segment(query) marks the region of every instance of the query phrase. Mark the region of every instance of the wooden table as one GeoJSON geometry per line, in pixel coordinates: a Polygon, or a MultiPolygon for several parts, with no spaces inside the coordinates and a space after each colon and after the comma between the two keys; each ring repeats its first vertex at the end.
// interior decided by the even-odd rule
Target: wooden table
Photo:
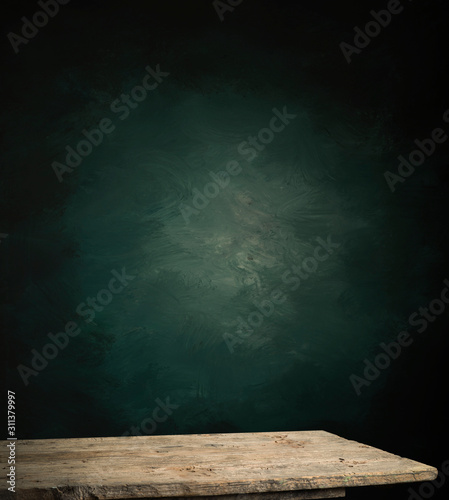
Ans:
{"type": "Polygon", "coordinates": [[[302,432],[273,432],[230,434],[210,434],[167,436],[142,436],[102,438],[30,440],[16,441],[16,494],[8,492],[5,478],[7,470],[7,441],[2,441],[0,451],[3,478],[0,485],[0,497],[29,500],[108,499],[200,497],[204,500],[252,500],[282,500],[336,498],[345,496],[345,489],[350,487],[434,480],[438,471],[432,467],[388,453],[372,447],[342,438],[324,431],[306,431],[302,432]]]}

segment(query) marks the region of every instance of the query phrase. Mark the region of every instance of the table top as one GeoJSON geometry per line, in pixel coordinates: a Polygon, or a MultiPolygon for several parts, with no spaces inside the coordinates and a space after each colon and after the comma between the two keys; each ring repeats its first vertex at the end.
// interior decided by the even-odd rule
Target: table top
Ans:
{"type": "MultiPolygon", "coordinates": [[[[16,498],[90,498],[90,493],[99,499],[233,495],[255,493],[268,495],[277,492],[286,492],[318,490],[329,493],[322,497],[304,496],[303,498],[332,497],[332,491],[348,487],[390,484],[433,480],[438,476],[435,468],[353,441],[345,439],[324,431],[296,431],[292,432],[270,432],[157,436],[138,436],[72,439],[16,440],[16,498]]],[[[3,477],[8,473],[6,440],[0,450],[3,477]]],[[[4,479],[0,485],[0,496],[5,496],[7,485],[4,479]]]]}

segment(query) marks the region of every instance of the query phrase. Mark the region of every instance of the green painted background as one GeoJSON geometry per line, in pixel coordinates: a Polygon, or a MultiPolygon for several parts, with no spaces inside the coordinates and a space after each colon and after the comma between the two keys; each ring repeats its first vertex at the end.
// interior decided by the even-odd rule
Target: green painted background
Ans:
{"type": "MultiPolygon", "coordinates": [[[[17,56],[9,49],[4,82],[2,180],[2,244],[6,385],[17,393],[19,436],[32,438],[282,430],[324,429],[438,466],[449,457],[440,441],[446,432],[447,311],[418,328],[408,317],[440,296],[449,273],[447,265],[447,147],[444,143],[392,193],[383,175],[386,170],[397,172],[398,154],[409,155],[416,147],[413,140],[428,138],[433,129],[445,126],[442,115],[449,106],[443,55],[445,41],[442,2],[412,4],[348,65],[338,45],[353,38],[353,26],[366,24],[373,2],[310,5],[306,2],[245,2],[220,20],[210,2],[183,3],[81,2],[66,6],[17,56]],[[105,117],[116,128],[59,183],[51,162],[64,162],[66,145],[73,147],[105,117]],[[390,366],[356,392],[351,374],[364,377],[365,359],[374,362],[382,347],[407,329],[413,341],[390,366]],[[110,105],[142,82],[148,65],[156,67],[169,74],[124,120],[110,105]],[[235,160],[241,170],[208,203],[185,220],[182,212],[218,173],[235,160]],[[255,156],[240,144],[270,124],[274,107],[296,116],[255,156]],[[32,367],[33,358],[72,320],[80,330],[40,371],[32,367]],[[132,278],[103,308],[86,304],[124,269],[132,278]],[[237,329],[238,317],[246,321],[275,290],[282,292],[282,304],[267,305],[260,325],[245,333],[237,329]],[[339,244],[323,261],[310,260],[319,245],[317,238],[339,244]],[[173,405],[155,425],[149,421],[160,402],[173,405]],[[313,269],[295,284],[291,266],[313,269]]],[[[13,14],[5,32],[21,27],[13,14]]]]}

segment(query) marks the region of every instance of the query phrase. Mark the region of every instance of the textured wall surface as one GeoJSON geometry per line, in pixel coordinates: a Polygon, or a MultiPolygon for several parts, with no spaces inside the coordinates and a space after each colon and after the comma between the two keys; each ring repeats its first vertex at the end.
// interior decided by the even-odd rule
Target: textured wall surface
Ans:
{"type": "MultiPolygon", "coordinates": [[[[340,43],[353,43],[355,26],[365,27],[372,9],[383,9],[387,3],[365,2],[308,6],[305,2],[245,2],[219,16],[211,2],[158,4],[82,2],[61,6],[60,12],[15,55],[10,46],[2,92],[7,98],[0,115],[3,130],[1,258],[7,388],[17,392],[18,437],[30,438],[282,430],[324,429],[438,466],[449,457],[438,443],[446,428],[443,417],[448,315],[441,294],[449,284],[447,214],[447,146],[442,139],[423,163],[389,185],[384,172],[398,174],[399,154],[407,158],[436,128],[449,129],[442,116],[449,105],[443,59],[444,27],[441,2],[410,4],[347,64],[340,43]],[[398,335],[406,330],[411,335],[398,347],[398,335]],[[96,145],[79,145],[88,135],[96,145]]],[[[21,11],[16,5],[4,32],[20,32],[22,14],[31,17],[36,8],[32,2],[21,11]]]]}

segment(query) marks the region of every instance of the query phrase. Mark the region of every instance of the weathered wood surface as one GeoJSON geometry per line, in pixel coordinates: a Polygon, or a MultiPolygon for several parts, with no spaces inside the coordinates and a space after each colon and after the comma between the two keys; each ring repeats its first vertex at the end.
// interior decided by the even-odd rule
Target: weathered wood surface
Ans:
{"type": "MultiPolygon", "coordinates": [[[[332,489],[302,490],[300,491],[280,491],[269,493],[247,493],[243,494],[206,496],[161,497],[157,500],[319,500],[333,498],[341,498],[345,497],[345,488],[334,488],[332,489]]],[[[150,497],[146,497],[145,499],[139,498],[139,500],[154,500],[150,497]]],[[[132,499],[122,499],[125,500],[134,500],[132,499]]]]}
{"type": "MultiPolygon", "coordinates": [[[[389,484],[432,480],[437,477],[437,470],[432,467],[388,453],[366,445],[344,439],[324,431],[297,431],[232,434],[210,434],[167,436],[134,436],[126,437],[16,441],[17,474],[15,500],[52,499],[119,499],[167,497],[185,497],[247,494],[320,490],[312,494],[330,495],[329,490],[338,489],[335,494],[342,496],[346,487],[389,484]]],[[[6,474],[7,442],[2,440],[0,450],[3,478],[6,474]]],[[[7,484],[4,478],[0,485],[0,496],[8,499],[7,484]]],[[[314,496],[305,498],[327,498],[314,496]]]]}

